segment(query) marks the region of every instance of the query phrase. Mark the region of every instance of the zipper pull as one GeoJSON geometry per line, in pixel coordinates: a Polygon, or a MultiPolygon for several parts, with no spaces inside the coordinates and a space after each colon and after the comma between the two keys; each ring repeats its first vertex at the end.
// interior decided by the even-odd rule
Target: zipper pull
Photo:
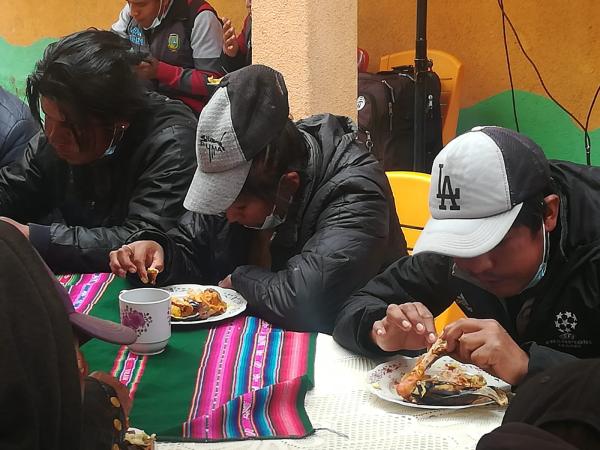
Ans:
{"type": "Polygon", "coordinates": [[[427,109],[427,113],[430,118],[433,116],[433,95],[429,93],[428,98],[427,109]]]}
{"type": "Polygon", "coordinates": [[[371,152],[374,145],[369,131],[365,131],[366,135],[366,138],[365,145],[369,152],[371,152]]]}
{"type": "Polygon", "coordinates": [[[382,83],[388,88],[390,95],[390,100],[388,103],[388,109],[389,127],[389,131],[392,132],[393,130],[393,106],[395,102],[395,95],[393,87],[385,80],[382,80],[382,83]]]}

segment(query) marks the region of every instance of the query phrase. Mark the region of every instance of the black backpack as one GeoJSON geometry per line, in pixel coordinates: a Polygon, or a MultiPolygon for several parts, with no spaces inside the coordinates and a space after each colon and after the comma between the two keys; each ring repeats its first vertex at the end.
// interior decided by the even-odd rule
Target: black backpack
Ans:
{"type": "MultiPolygon", "coordinates": [[[[414,134],[414,90],[413,66],[400,66],[389,72],[369,73],[359,73],[357,106],[359,131],[358,137],[383,165],[385,170],[413,170],[414,134]]],[[[440,99],[441,85],[438,75],[429,70],[426,75],[426,86],[427,106],[425,128],[425,146],[424,165],[430,173],[433,160],[442,148],[442,131],[440,99]]]]}

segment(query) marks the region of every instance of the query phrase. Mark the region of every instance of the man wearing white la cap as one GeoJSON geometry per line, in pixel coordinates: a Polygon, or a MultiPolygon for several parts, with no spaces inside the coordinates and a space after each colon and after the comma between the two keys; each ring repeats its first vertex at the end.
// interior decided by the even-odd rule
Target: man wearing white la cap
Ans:
{"type": "Polygon", "coordinates": [[[429,204],[431,216],[415,247],[413,256],[402,258],[349,299],[337,319],[334,336],[342,345],[361,353],[372,354],[425,348],[437,338],[432,317],[442,312],[455,300],[468,317],[447,326],[441,335],[448,341],[450,353],[458,359],[475,364],[513,384],[518,384],[528,375],[575,357],[600,357],[600,169],[561,161],[548,161],[541,150],[532,140],[514,131],[498,127],[478,127],[454,139],[440,153],[433,163],[429,204]]]}

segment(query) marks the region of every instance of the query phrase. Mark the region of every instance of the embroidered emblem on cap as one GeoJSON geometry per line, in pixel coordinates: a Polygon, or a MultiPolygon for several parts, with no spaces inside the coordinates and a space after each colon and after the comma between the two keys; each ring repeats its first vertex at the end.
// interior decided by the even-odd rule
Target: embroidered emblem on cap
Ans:
{"type": "Polygon", "coordinates": [[[168,42],[167,46],[170,51],[172,52],[176,52],[180,47],[180,39],[178,34],[173,33],[171,34],[170,34],[168,38],[168,42]]]}
{"type": "Polygon", "coordinates": [[[453,189],[449,175],[444,176],[442,183],[443,170],[444,164],[439,164],[438,192],[436,197],[440,199],[439,210],[447,210],[446,201],[447,199],[452,203],[450,206],[450,210],[459,210],[461,209],[457,202],[460,198],[460,188],[453,189]]]}
{"type": "Polygon", "coordinates": [[[228,132],[226,130],[222,135],[220,140],[218,140],[206,135],[200,135],[198,141],[198,146],[205,147],[208,151],[208,157],[210,162],[212,162],[217,153],[221,153],[226,152],[222,142],[228,132]]]}

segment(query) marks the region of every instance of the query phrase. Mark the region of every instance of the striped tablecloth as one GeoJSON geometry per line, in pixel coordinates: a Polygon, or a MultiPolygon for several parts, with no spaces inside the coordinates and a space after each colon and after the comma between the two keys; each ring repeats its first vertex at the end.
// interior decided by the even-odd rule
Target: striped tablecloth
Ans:
{"type": "MultiPolygon", "coordinates": [[[[314,386],[314,360],[316,341],[316,334],[290,332],[275,328],[266,322],[251,316],[239,316],[231,320],[216,324],[210,328],[185,325],[173,325],[171,341],[163,353],[153,356],[138,356],[129,352],[127,348],[92,340],[82,347],[91,370],[108,371],[129,388],[134,405],[130,415],[131,425],[157,435],[159,440],[200,442],[247,439],[298,438],[312,434],[314,430],[304,408],[305,393],[314,386]]],[[[119,321],[118,293],[127,287],[127,282],[108,274],[60,275],[59,280],[68,290],[76,310],[114,321],[119,321]]]]}

